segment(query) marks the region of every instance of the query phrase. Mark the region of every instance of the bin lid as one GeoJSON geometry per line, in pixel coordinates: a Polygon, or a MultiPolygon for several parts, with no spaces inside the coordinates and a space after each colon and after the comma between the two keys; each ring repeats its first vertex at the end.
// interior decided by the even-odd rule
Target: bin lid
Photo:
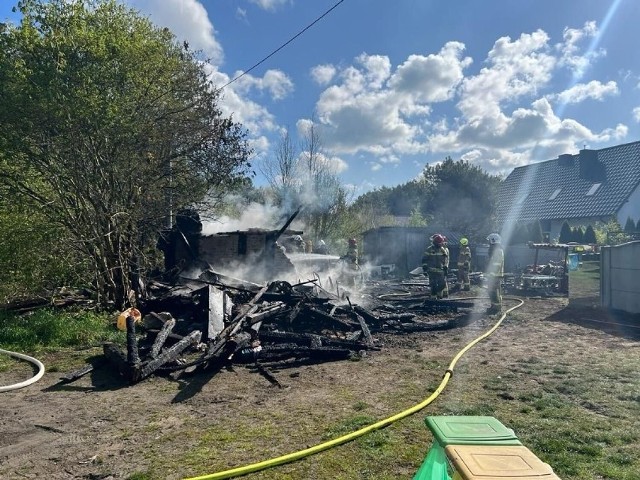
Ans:
{"type": "Polygon", "coordinates": [[[549,465],[543,462],[532,452],[524,446],[490,445],[450,445],[445,448],[447,458],[463,480],[560,480],[549,465]]]}
{"type": "Polygon", "coordinates": [[[443,447],[449,445],[463,445],[467,444],[480,445],[484,444],[493,445],[521,445],[514,432],[503,425],[500,421],[493,417],[487,416],[428,416],[425,420],[426,425],[431,431],[436,439],[443,447]]]}

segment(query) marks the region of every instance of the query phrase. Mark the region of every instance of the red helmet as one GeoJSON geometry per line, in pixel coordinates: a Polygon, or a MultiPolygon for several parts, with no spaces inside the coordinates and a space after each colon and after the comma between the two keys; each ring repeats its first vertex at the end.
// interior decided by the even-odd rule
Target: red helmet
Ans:
{"type": "Polygon", "coordinates": [[[356,239],[354,238],[352,238],[348,240],[349,245],[357,245],[356,239]]]}
{"type": "Polygon", "coordinates": [[[433,244],[438,245],[442,245],[444,244],[446,240],[444,236],[440,234],[434,234],[431,238],[433,244]]]}

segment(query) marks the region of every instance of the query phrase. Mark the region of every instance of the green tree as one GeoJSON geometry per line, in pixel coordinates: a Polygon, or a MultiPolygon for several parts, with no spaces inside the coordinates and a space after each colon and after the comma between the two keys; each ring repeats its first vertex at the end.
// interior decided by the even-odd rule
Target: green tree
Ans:
{"type": "Polygon", "coordinates": [[[628,217],[625,224],[623,232],[624,231],[626,234],[630,235],[634,233],[635,233],[636,229],[635,223],[631,217],[628,217]]]}
{"type": "Polygon", "coordinates": [[[573,229],[572,230],[572,236],[573,242],[582,243],[584,242],[584,231],[581,226],[578,226],[573,229]]]}
{"type": "Polygon", "coordinates": [[[529,231],[529,240],[535,243],[543,243],[543,234],[541,225],[539,219],[530,224],[528,229],[529,231]]]}
{"type": "Polygon", "coordinates": [[[561,228],[560,235],[558,242],[561,243],[567,243],[572,241],[572,231],[567,221],[566,221],[562,224],[561,228]]]}
{"type": "Polygon", "coordinates": [[[130,301],[132,271],[146,265],[145,254],[159,227],[170,223],[174,211],[184,206],[195,205],[206,197],[219,200],[247,176],[249,151],[242,128],[221,113],[218,105],[220,92],[209,82],[204,65],[186,45],[179,44],[169,30],[155,27],[148,20],[114,0],[27,0],[17,3],[22,17],[20,25],[2,24],[0,34],[0,181],[21,201],[38,207],[49,223],[62,229],[70,240],[70,244],[91,266],[100,302],[123,307],[130,301]]]}
{"type": "Polygon", "coordinates": [[[418,206],[413,209],[409,218],[408,226],[415,227],[422,227],[427,226],[428,222],[427,218],[424,217],[421,212],[418,206]]]}
{"type": "Polygon", "coordinates": [[[463,160],[455,161],[448,156],[442,163],[434,166],[427,166],[423,171],[423,175],[426,185],[434,192],[428,210],[424,213],[431,213],[434,217],[434,222],[458,231],[468,232],[469,236],[476,237],[480,236],[493,229],[496,202],[497,188],[500,182],[500,177],[490,175],[477,166],[463,160]]]}
{"type": "Polygon", "coordinates": [[[595,232],[592,226],[593,225],[588,225],[585,231],[584,239],[584,243],[587,244],[595,244],[597,243],[596,236],[595,232]]]}
{"type": "Polygon", "coordinates": [[[526,225],[522,223],[517,223],[514,229],[509,242],[512,245],[521,244],[526,243],[529,239],[529,232],[526,225]]]}

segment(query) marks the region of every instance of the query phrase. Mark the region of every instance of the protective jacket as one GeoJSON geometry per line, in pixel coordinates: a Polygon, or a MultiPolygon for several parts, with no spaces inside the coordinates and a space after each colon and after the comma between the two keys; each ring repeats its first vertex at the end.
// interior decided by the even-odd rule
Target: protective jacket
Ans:
{"type": "Polygon", "coordinates": [[[449,262],[448,250],[444,247],[431,244],[426,250],[423,255],[422,260],[423,269],[424,273],[437,273],[444,272],[445,269],[448,268],[449,262]]]}
{"type": "Polygon", "coordinates": [[[459,269],[464,268],[469,269],[471,260],[471,252],[470,247],[465,245],[460,247],[458,257],[457,264],[459,269]]]}

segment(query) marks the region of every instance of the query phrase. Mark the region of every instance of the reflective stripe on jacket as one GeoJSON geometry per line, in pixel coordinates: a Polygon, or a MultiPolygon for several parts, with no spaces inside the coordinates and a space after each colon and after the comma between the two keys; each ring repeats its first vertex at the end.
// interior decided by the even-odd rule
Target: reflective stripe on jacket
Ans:
{"type": "Polygon", "coordinates": [[[424,253],[422,258],[423,270],[426,272],[442,272],[445,266],[448,266],[448,254],[446,249],[440,246],[430,245],[424,253]]]}

